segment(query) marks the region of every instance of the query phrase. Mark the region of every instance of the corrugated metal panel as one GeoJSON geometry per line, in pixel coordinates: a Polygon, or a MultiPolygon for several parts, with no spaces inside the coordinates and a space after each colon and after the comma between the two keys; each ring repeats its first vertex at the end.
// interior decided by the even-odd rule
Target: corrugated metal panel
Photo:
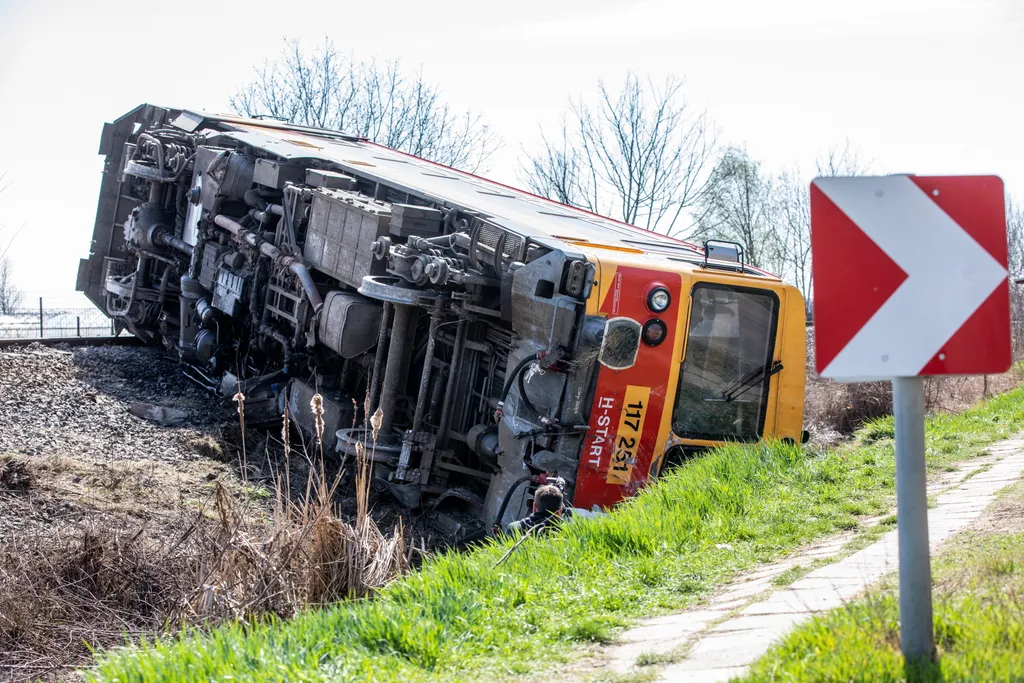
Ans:
{"type": "Polygon", "coordinates": [[[376,239],[388,233],[390,213],[378,203],[366,201],[366,197],[339,190],[321,189],[313,192],[312,207],[304,251],[304,256],[311,265],[347,284],[358,288],[364,276],[383,273],[384,264],[373,257],[370,248],[376,239]]]}

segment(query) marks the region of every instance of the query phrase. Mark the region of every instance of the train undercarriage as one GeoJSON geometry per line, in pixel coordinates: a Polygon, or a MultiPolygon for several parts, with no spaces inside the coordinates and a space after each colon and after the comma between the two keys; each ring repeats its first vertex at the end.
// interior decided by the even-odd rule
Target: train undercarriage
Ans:
{"type": "MultiPolygon", "coordinates": [[[[475,209],[469,202],[424,191],[390,170],[410,165],[411,157],[337,133],[143,106],[105,127],[101,150],[107,157],[91,257],[82,261],[77,285],[123,329],[178,356],[187,374],[225,396],[244,395],[247,420],[277,420],[286,409],[312,445],[320,434],[324,451],[352,457],[363,446],[373,459],[376,483],[407,507],[427,510],[438,527],[455,537],[472,537],[496,523],[500,508],[506,520],[523,512],[528,490],[517,482],[561,478],[571,497],[604,328],[604,319],[585,314],[594,279],[594,266],[583,255],[475,209]],[[320,417],[310,408],[315,394],[324,409],[320,417]]],[[[418,175],[454,176],[449,169],[416,159],[418,175]]]]}

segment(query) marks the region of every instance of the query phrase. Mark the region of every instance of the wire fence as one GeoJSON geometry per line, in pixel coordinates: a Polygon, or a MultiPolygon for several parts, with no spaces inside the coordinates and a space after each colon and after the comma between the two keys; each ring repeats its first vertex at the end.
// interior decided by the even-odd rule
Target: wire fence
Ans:
{"type": "Polygon", "coordinates": [[[113,322],[79,292],[50,292],[21,295],[19,302],[8,311],[0,311],[0,339],[32,339],[82,337],[102,337],[115,335],[113,322]]]}

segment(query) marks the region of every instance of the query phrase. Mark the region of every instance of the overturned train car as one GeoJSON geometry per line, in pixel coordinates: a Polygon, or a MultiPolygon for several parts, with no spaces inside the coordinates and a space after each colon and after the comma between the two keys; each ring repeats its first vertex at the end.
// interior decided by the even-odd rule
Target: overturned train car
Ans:
{"type": "Polygon", "coordinates": [[[323,450],[352,455],[359,443],[370,443],[376,481],[402,504],[427,511],[438,526],[455,536],[469,535],[524,514],[533,488],[550,476],[564,479],[568,499],[578,508],[608,507],[638,491],[671,461],[722,441],[801,437],[804,378],[804,304],[798,290],[744,263],[739,246],[723,243],[691,245],[336,132],[279,123],[142,105],[103,128],[100,153],[107,155],[90,256],[79,265],[78,287],[122,329],[178,355],[186,373],[226,396],[245,394],[247,417],[279,418],[286,405],[307,436],[316,431],[309,402],[316,393],[323,399],[323,450]],[[376,431],[367,418],[380,408],[376,431]]]}

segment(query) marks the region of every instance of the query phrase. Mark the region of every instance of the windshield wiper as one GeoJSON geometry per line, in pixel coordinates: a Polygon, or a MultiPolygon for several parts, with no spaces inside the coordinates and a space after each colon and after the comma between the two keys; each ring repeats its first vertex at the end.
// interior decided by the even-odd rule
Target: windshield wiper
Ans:
{"type": "Polygon", "coordinates": [[[782,361],[771,361],[752,370],[731,383],[716,396],[705,398],[704,401],[713,402],[730,402],[755,386],[761,381],[770,377],[784,369],[782,361]]]}

